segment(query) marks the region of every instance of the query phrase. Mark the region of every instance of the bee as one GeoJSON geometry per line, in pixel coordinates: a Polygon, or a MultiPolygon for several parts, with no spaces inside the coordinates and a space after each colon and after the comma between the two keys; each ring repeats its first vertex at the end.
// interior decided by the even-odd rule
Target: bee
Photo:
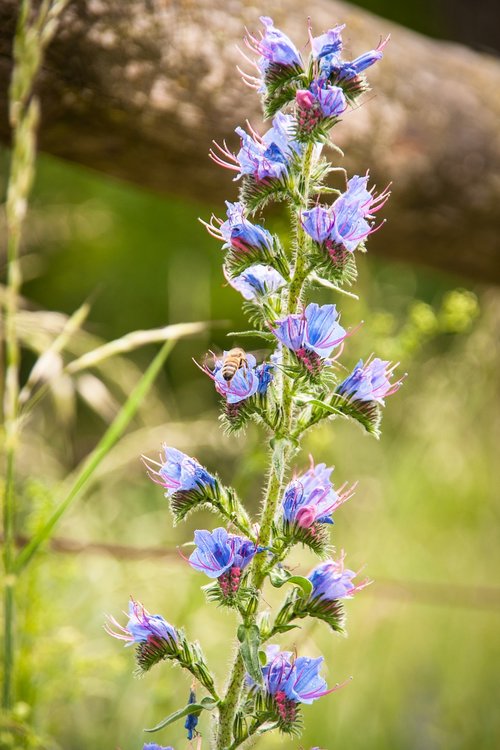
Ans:
{"type": "Polygon", "coordinates": [[[248,367],[246,351],[239,347],[235,347],[228,351],[223,359],[221,372],[224,379],[229,383],[231,382],[237,371],[239,369],[243,367],[247,368],[248,367]]]}

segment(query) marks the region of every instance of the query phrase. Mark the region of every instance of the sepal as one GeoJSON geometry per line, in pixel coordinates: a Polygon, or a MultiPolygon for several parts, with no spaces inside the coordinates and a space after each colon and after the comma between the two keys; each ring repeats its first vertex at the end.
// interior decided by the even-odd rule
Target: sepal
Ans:
{"type": "Polygon", "coordinates": [[[256,591],[253,587],[245,586],[244,581],[235,591],[227,590],[225,586],[222,587],[218,578],[217,580],[202,587],[208,602],[217,604],[218,606],[238,609],[240,612],[247,611],[256,597],[256,591]]]}
{"type": "Polygon", "coordinates": [[[203,485],[192,490],[175,492],[170,498],[170,508],[174,518],[174,525],[185,519],[193,510],[208,509],[220,515],[248,536],[252,537],[251,524],[248,516],[245,510],[233,489],[226,487],[220,483],[216,476],[213,485],[203,485]]]}
{"type": "Polygon", "coordinates": [[[277,179],[257,180],[251,175],[245,174],[241,179],[239,199],[245,206],[248,212],[252,214],[263,208],[272,201],[280,202],[285,200],[289,197],[290,191],[286,178],[282,180],[277,179]]]}
{"type": "Polygon", "coordinates": [[[293,591],[289,593],[285,601],[281,607],[276,617],[273,627],[272,633],[278,633],[299,626],[293,623],[294,620],[308,617],[312,617],[323,620],[332,630],[341,634],[345,635],[345,613],[342,601],[338,599],[329,601],[318,598],[313,599],[308,596],[304,596],[303,591],[296,587],[293,591]]]}
{"type": "Polygon", "coordinates": [[[136,650],[137,674],[142,675],[158,663],[164,660],[170,660],[176,662],[183,668],[189,671],[212,695],[216,696],[214,681],[206,662],[200,646],[197,642],[188,641],[182,629],[176,631],[176,639],[163,639],[150,637],[147,641],[138,643],[136,650]]]}
{"type": "Polygon", "coordinates": [[[265,92],[262,101],[263,110],[265,119],[272,117],[280,110],[295,99],[296,92],[306,84],[306,78],[304,70],[301,66],[297,65],[293,66],[286,66],[270,64],[266,69],[263,81],[265,88],[265,92]]]}
{"type": "Polygon", "coordinates": [[[319,245],[318,243],[313,242],[313,247],[309,257],[311,264],[314,268],[317,275],[324,278],[328,281],[340,285],[351,285],[357,280],[357,267],[354,253],[349,252],[339,245],[334,245],[330,242],[319,245]]]}
{"type": "Polygon", "coordinates": [[[382,406],[376,401],[369,401],[355,400],[347,398],[341,394],[335,393],[330,400],[330,407],[337,412],[356,421],[370,434],[377,438],[380,436],[380,427],[382,416],[382,406]]]}
{"type": "Polygon", "coordinates": [[[295,523],[290,523],[284,518],[278,531],[278,536],[282,538],[283,543],[288,546],[299,544],[306,546],[322,559],[326,559],[328,557],[330,550],[329,546],[330,540],[327,528],[330,524],[326,524],[317,522],[308,527],[302,527],[295,523]]]}
{"type": "Polygon", "coordinates": [[[273,235],[270,248],[267,244],[259,247],[248,247],[244,251],[231,247],[227,250],[225,258],[225,267],[230,277],[232,278],[237,276],[255,264],[259,264],[271,266],[282,275],[285,279],[289,279],[290,273],[290,266],[284,250],[277,237],[273,235]]]}

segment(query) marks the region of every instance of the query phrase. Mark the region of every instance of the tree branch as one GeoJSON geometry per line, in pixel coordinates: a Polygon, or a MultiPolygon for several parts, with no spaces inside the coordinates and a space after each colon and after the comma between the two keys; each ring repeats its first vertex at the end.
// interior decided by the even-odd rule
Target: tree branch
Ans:
{"type": "MultiPolygon", "coordinates": [[[[230,146],[237,146],[233,128],[244,121],[253,101],[234,68],[246,64],[234,46],[241,43],[242,24],[255,31],[259,25],[255,4],[237,0],[229,6],[219,0],[201,0],[197,3],[148,0],[73,0],[66,11],[58,37],[49,49],[40,87],[43,117],[40,139],[41,150],[149,188],[212,203],[234,198],[227,189],[227,177],[206,158],[212,138],[227,138],[230,146]]],[[[306,40],[306,12],[310,14],[318,33],[342,21],[348,24],[345,34],[347,53],[354,55],[374,47],[382,35],[393,34],[383,61],[368,72],[377,96],[367,95],[356,117],[346,114],[334,133],[340,147],[350,150],[344,164],[350,173],[369,168],[380,187],[392,179],[395,187],[386,215],[390,219],[382,237],[373,238],[370,253],[420,263],[488,282],[500,283],[500,97],[498,93],[500,62],[457,45],[434,41],[341,2],[313,0],[306,10],[300,0],[269,0],[262,7],[295,41],[306,40]]],[[[0,139],[8,143],[6,93],[11,67],[11,45],[18,0],[0,0],[0,139]]],[[[251,120],[259,127],[259,104],[256,96],[251,120]]]]}

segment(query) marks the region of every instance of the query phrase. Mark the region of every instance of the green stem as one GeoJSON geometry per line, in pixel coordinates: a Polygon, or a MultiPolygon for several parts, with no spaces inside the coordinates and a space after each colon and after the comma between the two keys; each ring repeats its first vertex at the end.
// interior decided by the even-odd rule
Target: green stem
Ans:
{"type": "Polygon", "coordinates": [[[83,463],[67,493],[54,512],[43,526],[17,556],[14,567],[15,572],[20,572],[28,563],[40,547],[51,534],[53,529],[61,517],[83,489],[101,462],[122,434],[135,414],[147,392],[154,381],[175,343],[174,341],[166,341],[101,439],[95,448],[83,463]]]}
{"type": "Polygon", "coordinates": [[[225,697],[219,708],[219,721],[216,746],[217,750],[225,750],[230,747],[233,735],[233,724],[245,674],[245,670],[243,661],[239,647],[234,661],[225,697]]]}
{"type": "MultiPolygon", "coordinates": [[[[294,420],[293,388],[295,382],[289,377],[285,375],[282,390],[282,409],[283,417],[279,434],[276,434],[272,443],[272,451],[268,481],[261,513],[259,536],[259,544],[265,548],[271,540],[272,528],[292,448],[287,438],[291,433],[294,420]]],[[[302,193],[302,205],[292,215],[292,229],[295,233],[294,250],[294,270],[287,297],[287,314],[295,313],[301,301],[303,287],[305,279],[310,269],[307,262],[307,249],[309,245],[309,239],[300,222],[300,211],[308,207],[313,150],[314,145],[310,144],[305,148],[302,171],[303,188],[302,193]]],[[[224,700],[219,710],[219,723],[216,746],[216,750],[225,750],[236,747],[241,743],[231,744],[234,719],[244,679],[245,671],[240,649],[238,648],[224,700]]],[[[251,580],[254,587],[261,592],[267,574],[264,555],[256,555],[252,563],[251,580]]],[[[291,364],[291,357],[286,349],[283,354],[284,364],[291,364]]],[[[256,613],[246,620],[255,623],[256,613]]]]}

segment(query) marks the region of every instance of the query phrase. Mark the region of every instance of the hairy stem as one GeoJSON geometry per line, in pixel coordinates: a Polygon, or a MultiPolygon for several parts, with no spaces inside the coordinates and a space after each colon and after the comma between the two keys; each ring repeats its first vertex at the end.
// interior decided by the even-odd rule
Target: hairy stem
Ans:
{"type": "MultiPolygon", "coordinates": [[[[292,378],[285,376],[283,380],[282,393],[282,421],[279,432],[274,435],[268,480],[260,518],[259,544],[264,547],[268,546],[272,536],[272,527],[286,474],[291,453],[291,445],[287,438],[291,433],[294,420],[293,390],[294,382],[292,378]]],[[[309,199],[309,187],[313,153],[313,145],[309,144],[305,149],[302,168],[302,200],[298,210],[296,206],[292,219],[294,273],[287,294],[286,306],[287,314],[295,313],[301,301],[304,282],[309,270],[306,259],[306,250],[310,241],[300,222],[300,213],[308,207],[309,199]]],[[[238,648],[224,700],[219,710],[219,723],[216,750],[225,750],[237,747],[241,742],[232,743],[233,724],[245,675],[245,670],[240,649],[238,648]]],[[[259,554],[254,557],[252,565],[251,576],[252,586],[261,591],[266,577],[264,554],[259,554]]],[[[290,354],[286,349],[283,353],[283,364],[290,364],[290,354]]],[[[255,623],[256,615],[252,614],[250,620],[255,623]]]]}

